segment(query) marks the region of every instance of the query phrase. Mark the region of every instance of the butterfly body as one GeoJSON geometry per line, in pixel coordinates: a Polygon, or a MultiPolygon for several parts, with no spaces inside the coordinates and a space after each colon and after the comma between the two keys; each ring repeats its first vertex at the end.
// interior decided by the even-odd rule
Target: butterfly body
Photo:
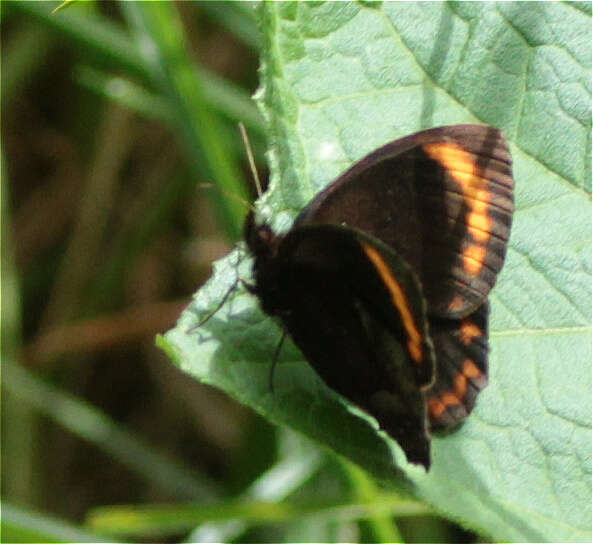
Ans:
{"type": "Polygon", "coordinates": [[[327,385],[374,416],[382,428],[401,445],[409,461],[430,467],[430,428],[450,428],[471,413],[477,395],[487,382],[487,357],[488,295],[504,259],[513,211],[511,161],[505,141],[496,129],[474,125],[459,125],[427,130],[390,143],[362,159],[314,198],[300,214],[286,234],[276,234],[249,214],[245,226],[245,240],[254,258],[254,291],[265,313],[279,318],[299,349],[327,385]]]}

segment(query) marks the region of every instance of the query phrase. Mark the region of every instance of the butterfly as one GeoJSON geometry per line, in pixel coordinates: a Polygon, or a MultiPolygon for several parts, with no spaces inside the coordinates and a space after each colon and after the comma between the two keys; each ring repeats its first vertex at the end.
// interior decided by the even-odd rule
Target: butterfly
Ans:
{"type": "Polygon", "coordinates": [[[243,235],[254,260],[252,293],[256,295],[264,312],[277,318],[326,385],[373,416],[381,428],[401,446],[409,462],[430,468],[430,430],[452,428],[469,415],[481,390],[488,384],[488,296],[504,263],[514,210],[512,160],[507,144],[499,129],[477,125],[454,125],[425,130],[391,142],[367,155],[325,188],[301,212],[288,232],[280,234],[248,214],[243,235]]]}

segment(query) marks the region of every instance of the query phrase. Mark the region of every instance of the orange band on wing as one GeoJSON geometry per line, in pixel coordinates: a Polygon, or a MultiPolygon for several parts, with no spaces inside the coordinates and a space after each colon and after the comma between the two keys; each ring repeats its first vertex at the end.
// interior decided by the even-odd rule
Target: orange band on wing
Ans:
{"type": "Polygon", "coordinates": [[[375,267],[382,279],[385,285],[391,294],[392,300],[396,307],[401,317],[406,332],[408,337],[407,347],[411,357],[416,363],[421,363],[423,359],[422,340],[422,336],[417,327],[409,306],[407,298],[403,290],[398,282],[393,275],[390,269],[378,251],[370,245],[362,244],[363,249],[375,267]]]}
{"type": "Polygon", "coordinates": [[[488,208],[490,204],[490,193],[487,187],[488,179],[483,177],[481,167],[477,164],[475,155],[452,143],[445,142],[425,144],[422,149],[434,160],[441,164],[452,178],[460,185],[468,211],[466,218],[466,224],[471,230],[472,236],[477,243],[470,246],[463,252],[462,259],[464,268],[470,275],[478,274],[482,269],[486,256],[486,249],[482,246],[488,242],[492,226],[492,220],[488,213],[488,208]]]}
{"type": "Polygon", "coordinates": [[[439,398],[430,398],[427,403],[429,413],[431,414],[433,418],[437,419],[442,416],[442,415],[448,408],[441,402],[439,398]]]}
{"type": "Polygon", "coordinates": [[[483,375],[481,371],[471,359],[466,359],[463,363],[462,368],[462,372],[467,378],[471,379],[475,379],[483,375]]]}

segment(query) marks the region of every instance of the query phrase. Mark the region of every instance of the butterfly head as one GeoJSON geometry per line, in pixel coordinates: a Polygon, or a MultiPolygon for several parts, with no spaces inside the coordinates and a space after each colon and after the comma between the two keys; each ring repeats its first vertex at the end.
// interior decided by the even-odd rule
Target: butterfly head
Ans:
{"type": "Polygon", "coordinates": [[[255,218],[254,212],[250,211],[245,220],[243,233],[245,241],[250,251],[257,261],[271,257],[275,254],[280,241],[280,237],[276,235],[268,224],[264,223],[258,223],[255,218]]]}
{"type": "Polygon", "coordinates": [[[269,315],[277,315],[281,314],[286,304],[283,297],[284,290],[281,286],[284,269],[278,257],[278,253],[284,237],[274,233],[271,227],[265,223],[258,223],[251,211],[246,218],[244,228],[244,238],[248,248],[254,258],[253,269],[254,285],[250,291],[258,297],[262,309],[269,315]]]}

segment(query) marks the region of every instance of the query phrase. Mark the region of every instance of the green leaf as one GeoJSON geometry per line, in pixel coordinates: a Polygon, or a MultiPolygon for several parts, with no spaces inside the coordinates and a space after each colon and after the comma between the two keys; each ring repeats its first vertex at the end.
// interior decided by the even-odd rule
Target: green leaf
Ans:
{"type": "Polygon", "coordinates": [[[277,228],[286,228],[295,213],[348,166],[380,145],[423,128],[463,122],[488,123],[503,129],[511,144],[516,182],[516,210],[507,261],[492,295],[490,383],[467,422],[455,432],[432,439],[433,464],[429,473],[407,464],[399,447],[378,430],[375,422],[327,388],[291,345],[283,349],[271,392],[268,383],[269,366],[282,330],[258,309],[255,299],[241,289],[201,328],[186,332],[218,304],[238,277],[250,278],[250,262],[237,252],[216,264],[213,279],[199,292],[174,329],[159,341],[180,367],[206,383],[216,385],[276,423],[291,426],[359,464],[385,482],[409,491],[447,516],[496,540],[527,541],[583,541],[591,539],[591,106],[591,11],[573,3],[264,3],[260,12],[264,42],[259,100],[267,122],[270,145],[271,188],[259,210],[277,228]]]}

